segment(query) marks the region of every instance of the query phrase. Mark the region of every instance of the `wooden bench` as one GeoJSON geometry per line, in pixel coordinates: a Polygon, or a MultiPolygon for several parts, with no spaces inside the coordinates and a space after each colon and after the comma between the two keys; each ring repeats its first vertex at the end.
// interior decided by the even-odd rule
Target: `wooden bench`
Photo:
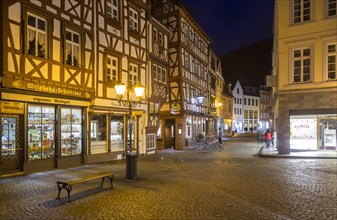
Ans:
{"type": "Polygon", "coordinates": [[[86,176],[84,177],[79,179],[68,181],[57,181],[58,195],[57,199],[60,199],[60,194],[62,189],[64,189],[67,191],[68,195],[68,199],[70,202],[70,194],[73,185],[101,178],[101,183],[100,187],[102,187],[105,179],[107,178],[109,179],[111,184],[111,188],[113,188],[113,183],[114,177],[115,176],[110,173],[99,173],[94,175],[86,176]]]}

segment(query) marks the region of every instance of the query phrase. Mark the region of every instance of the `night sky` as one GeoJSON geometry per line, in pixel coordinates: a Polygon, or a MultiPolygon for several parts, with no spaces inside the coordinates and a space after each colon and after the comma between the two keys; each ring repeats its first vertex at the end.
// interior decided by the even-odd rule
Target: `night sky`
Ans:
{"type": "Polygon", "coordinates": [[[195,0],[181,0],[182,3],[186,5],[194,18],[212,40],[213,44],[212,46],[217,55],[221,56],[226,53],[266,39],[272,37],[274,4],[274,0],[195,0]]]}

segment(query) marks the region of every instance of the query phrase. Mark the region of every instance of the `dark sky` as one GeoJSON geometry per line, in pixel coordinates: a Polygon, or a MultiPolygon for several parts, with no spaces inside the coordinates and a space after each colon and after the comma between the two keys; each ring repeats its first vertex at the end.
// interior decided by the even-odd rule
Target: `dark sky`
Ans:
{"type": "Polygon", "coordinates": [[[274,0],[181,0],[190,10],[192,15],[198,23],[212,40],[213,42],[213,49],[217,54],[219,56],[242,47],[264,40],[272,36],[273,15],[274,9],[274,0]]]}

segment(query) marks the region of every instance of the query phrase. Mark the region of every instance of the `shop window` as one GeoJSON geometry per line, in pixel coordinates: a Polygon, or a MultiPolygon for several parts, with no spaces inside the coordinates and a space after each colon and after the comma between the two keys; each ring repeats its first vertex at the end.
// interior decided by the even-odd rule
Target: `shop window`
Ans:
{"type": "Polygon", "coordinates": [[[55,111],[54,107],[48,106],[37,106],[29,105],[28,108],[28,159],[30,160],[51,158],[55,157],[55,111]]]}
{"type": "Polygon", "coordinates": [[[16,146],[16,131],[17,127],[16,126],[17,122],[17,118],[13,117],[1,117],[1,126],[2,124],[1,131],[1,139],[2,137],[1,144],[1,156],[4,156],[15,155],[17,151],[16,146]]]}
{"type": "Polygon", "coordinates": [[[311,150],[317,150],[317,116],[313,115],[302,115],[296,116],[298,115],[294,116],[290,116],[290,149],[311,150]]]}
{"type": "Polygon", "coordinates": [[[147,145],[147,150],[150,150],[155,149],[156,145],[155,147],[155,134],[147,134],[147,140],[146,147],[147,145]]]}
{"type": "Polygon", "coordinates": [[[40,57],[45,58],[47,57],[48,49],[47,33],[48,29],[48,23],[46,19],[42,17],[32,13],[27,13],[27,38],[26,36],[27,42],[27,53],[36,56],[40,57]]]}
{"type": "Polygon", "coordinates": [[[82,113],[81,109],[65,108],[61,108],[61,156],[66,156],[77,155],[82,153],[82,113]]]}
{"type": "Polygon", "coordinates": [[[318,115],[319,135],[319,145],[320,149],[325,150],[336,150],[337,148],[337,115],[318,115]]]}
{"type": "Polygon", "coordinates": [[[110,145],[111,151],[114,151],[123,150],[124,146],[124,117],[122,116],[111,116],[110,125],[110,133],[111,147],[110,145]]]}
{"type": "Polygon", "coordinates": [[[91,152],[92,154],[101,153],[106,153],[107,151],[107,125],[106,127],[107,118],[105,114],[96,114],[92,116],[90,124],[90,137],[91,141],[90,146],[91,144],[91,152]]]}

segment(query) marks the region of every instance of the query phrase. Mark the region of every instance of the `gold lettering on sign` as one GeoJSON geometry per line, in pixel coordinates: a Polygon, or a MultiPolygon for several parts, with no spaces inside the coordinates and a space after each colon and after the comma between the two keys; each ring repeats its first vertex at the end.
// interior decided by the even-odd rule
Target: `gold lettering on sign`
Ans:
{"type": "Polygon", "coordinates": [[[9,113],[24,114],[24,103],[8,102],[0,102],[0,112],[3,113],[9,113]]]}
{"type": "Polygon", "coordinates": [[[82,95],[81,92],[65,88],[61,88],[52,86],[39,84],[35,83],[31,83],[29,82],[28,81],[27,86],[28,89],[38,91],[51,93],[58,94],[67,95],[76,96],[80,96],[82,95]]]}

